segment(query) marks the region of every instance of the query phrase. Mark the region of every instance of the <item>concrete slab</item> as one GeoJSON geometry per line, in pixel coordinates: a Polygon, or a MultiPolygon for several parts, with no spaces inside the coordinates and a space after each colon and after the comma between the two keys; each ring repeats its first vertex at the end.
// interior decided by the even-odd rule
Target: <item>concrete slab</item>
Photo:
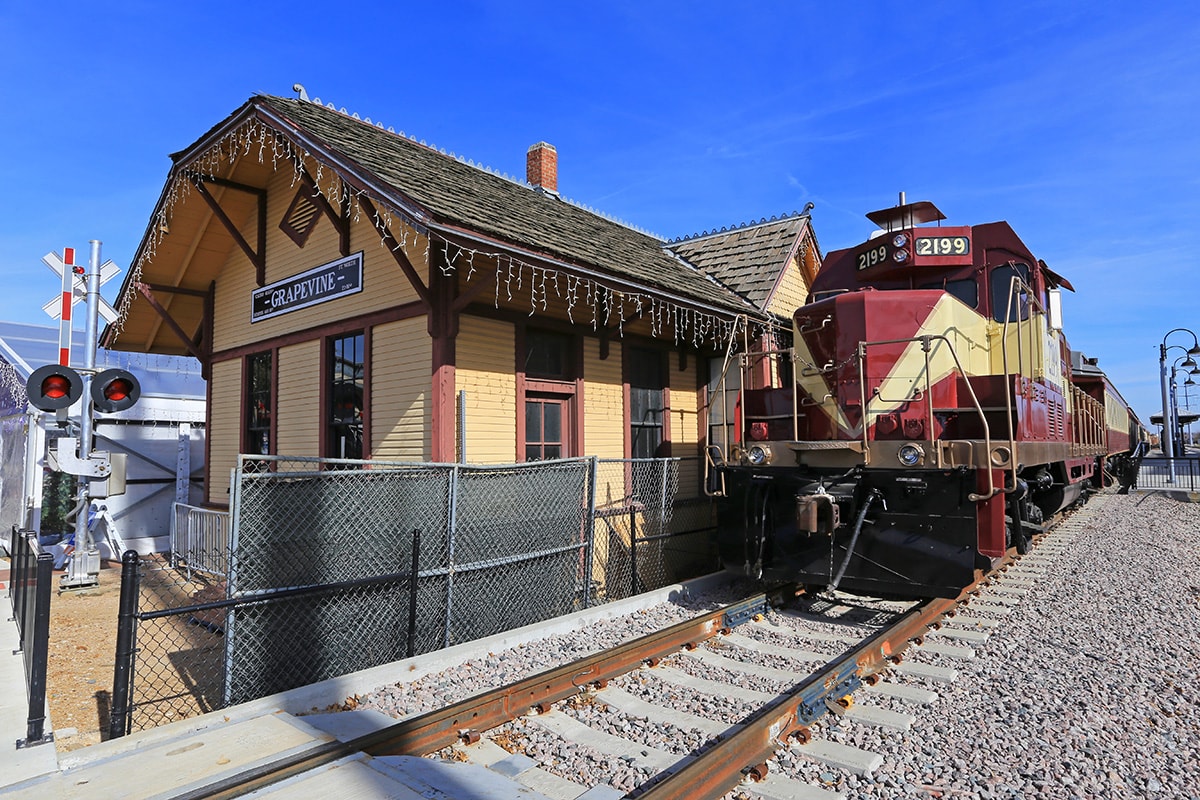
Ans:
{"type": "Polygon", "coordinates": [[[752,690],[722,682],[695,677],[672,667],[659,666],[653,669],[653,673],[664,681],[679,686],[692,688],[703,694],[729,697],[754,704],[762,704],[768,702],[779,695],[752,690]]]}
{"type": "Polygon", "coordinates": [[[16,783],[57,771],[59,767],[48,706],[44,711],[43,743],[19,748],[16,741],[27,738],[28,704],[23,653],[19,652],[21,643],[16,623],[11,619],[12,607],[5,598],[0,615],[0,686],[5,688],[0,694],[0,761],[3,765],[0,775],[2,781],[16,783]]]}
{"type": "Polygon", "coordinates": [[[771,772],[762,782],[746,782],[740,785],[735,792],[735,796],[742,794],[763,800],[841,800],[846,795],[835,791],[793,780],[776,772],[771,772]]]}
{"type": "Polygon", "coordinates": [[[6,789],[4,797],[16,800],[41,800],[51,797],[61,800],[90,800],[94,798],[120,797],[124,800],[134,800],[176,796],[189,790],[333,740],[330,736],[286,714],[279,713],[200,732],[180,740],[163,742],[144,749],[121,752],[114,757],[69,770],[40,777],[6,789]]]}
{"type": "Polygon", "coordinates": [[[678,755],[655,749],[646,745],[596,730],[561,712],[551,711],[547,713],[527,717],[528,721],[555,733],[562,738],[626,760],[635,765],[661,772],[690,763],[695,757],[678,755]]]}
{"type": "Polygon", "coordinates": [[[893,668],[898,674],[908,677],[944,683],[951,683],[957,680],[958,672],[954,669],[932,665],[912,662],[905,662],[893,668]]]}
{"type": "Polygon", "coordinates": [[[815,739],[806,744],[793,745],[793,750],[817,761],[840,768],[860,776],[867,776],[882,765],[884,759],[881,755],[857,748],[820,739],[815,739]]]}
{"type": "Polygon", "coordinates": [[[921,687],[887,681],[883,681],[875,685],[865,687],[865,691],[869,694],[875,694],[914,704],[929,705],[938,699],[939,695],[935,692],[921,687]]]}
{"type": "MultiPolygon", "coordinates": [[[[488,798],[492,800],[553,800],[545,795],[491,770],[473,764],[449,762],[413,756],[388,756],[371,759],[372,767],[414,791],[421,798],[488,798]]],[[[288,795],[297,799],[319,797],[318,793],[288,795]]],[[[336,797],[344,794],[339,788],[336,797]]]]}
{"type": "Polygon", "coordinates": [[[611,685],[596,694],[596,699],[629,716],[643,717],[653,721],[666,723],[684,730],[698,730],[709,736],[715,736],[736,731],[743,726],[737,725],[730,725],[650,703],[615,686],[611,685]]]}
{"type": "Polygon", "coordinates": [[[880,727],[903,731],[908,731],[915,720],[915,716],[873,706],[855,704],[844,713],[845,719],[861,724],[876,727],[880,727]]]}
{"type": "Polygon", "coordinates": [[[720,641],[733,646],[762,653],[769,654],[804,662],[825,664],[832,659],[829,655],[807,650],[787,647],[761,641],[735,632],[721,638],[720,641]]]}

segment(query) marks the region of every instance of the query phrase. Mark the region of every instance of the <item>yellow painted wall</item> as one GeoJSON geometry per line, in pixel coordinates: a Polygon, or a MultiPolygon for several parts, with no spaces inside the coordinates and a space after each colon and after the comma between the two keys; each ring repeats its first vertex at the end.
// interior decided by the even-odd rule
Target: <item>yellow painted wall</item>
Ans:
{"type": "Polygon", "coordinates": [[[209,421],[206,434],[209,451],[207,466],[209,477],[207,502],[226,506],[230,501],[230,473],[237,465],[237,457],[240,445],[241,405],[242,392],[241,387],[242,362],[238,359],[216,362],[212,366],[210,381],[212,400],[209,409],[209,421]]]}
{"type": "Polygon", "coordinates": [[[584,341],[584,454],[598,456],[602,458],[624,458],[624,400],[622,374],[622,344],[618,341],[610,342],[608,359],[601,361],[599,340],[587,337],[584,341]]]}
{"type": "MultiPolygon", "coordinates": [[[[255,268],[237,244],[231,247],[226,264],[217,279],[214,316],[214,351],[220,351],[296,331],[337,322],[361,314],[418,300],[417,293],[386,247],[366,214],[362,213],[351,229],[350,253],[363,250],[363,292],[251,324],[252,292],[257,289],[255,268]]],[[[267,207],[266,282],[270,284],[341,258],[338,234],[331,220],[322,214],[302,249],[278,227],[300,185],[294,182],[290,166],[282,165],[269,183],[267,207]]],[[[426,284],[428,280],[424,264],[425,239],[407,237],[409,257],[426,284]]],[[[251,214],[241,231],[244,238],[253,245],[257,242],[257,214],[251,214]]],[[[392,220],[392,230],[400,237],[402,229],[398,220],[392,220]]]]}
{"type": "Polygon", "coordinates": [[[431,456],[431,408],[429,402],[431,391],[431,339],[428,335],[426,317],[419,317],[373,327],[372,334],[371,373],[371,435],[372,457],[380,460],[427,461],[431,456]]]}
{"type": "Polygon", "coordinates": [[[321,426],[319,393],[322,382],[320,366],[320,341],[314,340],[278,349],[277,422],[277,440],[276,454],[284,456],[316,457],[322,455],[319,451],[321,426]]]}
{"type": "Polygon", "coordinates": [[[460,329],[456,344],[456,391],[466,391],[466,460],[470,463],[512,463],[517,461],[516,444],[516,415],[515,338],[514,326],[510,323],[463,315],[460,321],[460,329]]]}
{"type": "Polygon", "coordinates": [[[679,498],[696,497],[700,492],[701,471],[697,458],[700,454],[699,410],[700,400],[697,385],[697,358],[689,355],[685,370],[678,370],[678,357],[672,353],[669,378],[670,392],[670,426],[673,456],[687,459],[680,464],[679,487],[679,498]]]}

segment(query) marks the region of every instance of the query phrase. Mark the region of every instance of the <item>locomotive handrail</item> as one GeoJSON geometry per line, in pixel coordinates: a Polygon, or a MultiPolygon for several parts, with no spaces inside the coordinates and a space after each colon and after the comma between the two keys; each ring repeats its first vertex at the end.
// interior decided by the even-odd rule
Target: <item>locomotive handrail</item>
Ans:
{"type": "MultiPolygon", "coordinates": [[[[1012,485],[1017,486],[1017,467],[1018,463],[1014,424],[1015,411],[1011,377],[1009,370],[1008,349],[1009,324],[1013,321],[1013,304],[1017,297],[1017,288],[1024,288],[1027,300],[1036,308],[1033,310],[1045,314],[1045,308],[1031,286],[1023,280],[1019,274],[1014,274],[1010,280],[1010,286],[1002,329],[1000,346],[1004,377],[1006,412],[1011,463],[1012,485]]],[[[1023,326],[1019,324],[1015,326],[1017,335],[1018,376],[1023,376],[1023,352],[1021,332],[1023,326]]],[[[1025,320],[1020,319],[1019,303],[1016,323],[1025,322],[1032,327],[1035,314],[1030,312],[1025,320]]],[[[1034,338],[1031,331],[1029,338],[1031,350],[1030,355],[1031,381],[1033,378],[1033,360],[1032,345],[1034,338]]]]}
{"type": "MultiPolygon", "coordinates": [[[[930,398],[927,409],[927,427],[931,454],[936,452],[937,466],[943,467],[943,455],[934,437],[931,374],[929,361],[931,349],[930,342],[938,339],[946,345],[958,371],[963,378],[983,428],[986,466],[985,470],[988,477],[988,490],[986,494],[970,493],[967,498],[976,502],[984,501],[1008,490],[1004,487],[996,487],[990,463],[992,450],[989,424],[973,387],[949,338],[943,334],[929,334],[911,338],[860,342],[857,350],[862,414],[861,421],[865,464],[870,464],[871,456],[868,434],[868,423],[865,366],[867,348],[882,345],[920,342],[925,356],[925,395],[930,398]]],[[[1010,453],[1015,465],[1015,449],[1010,447],[1010,453]]]]}

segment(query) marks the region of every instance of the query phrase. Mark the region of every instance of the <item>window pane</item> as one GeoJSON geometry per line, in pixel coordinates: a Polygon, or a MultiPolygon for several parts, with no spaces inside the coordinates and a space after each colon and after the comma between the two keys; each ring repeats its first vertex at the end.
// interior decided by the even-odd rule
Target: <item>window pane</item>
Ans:
{"type": "Polygon", "coordinates": [[[329,374],[327,378],[327,394],[329,406],[328,453],[330,457],[360,459],[363,455],[363,429],[365,345],[364,335],[359,333],[331,340],[329,346],[329,374]]]}
{"type": "Polygon", "coordinates": [[[544,448],[544,457],[548,459],[556,459],[561,457],[561,447],[557,445],[546,445],[544,448]]]}
{"type": "Polygon", "coordinates": [[[527,442],[542,442],[542,403],[535,401],[526,401],[526,429],[525,436],[527,442]]]}
{"type": "Polygon", "coordinates": [[[561,412],[562,408],[559,403],[546,403],[544,406],[544,430],[543,441],[548,442],[556,442],[560,443],[563,441],[562,430],[562,417],[561,412]]]}
{"type": "Polygon", "coordinates": [[[541,460],[541,446],[534,444],[527,444],[525,451],[525,460],[530,461],[541,460]]]}
{"type": "Polygon", "coordinates": [[[526,330],[526,347],[525,372],[528,377],[556,379],[565,380],[571,378],[570,359],[570,349],[571,337],[565,334],[533,330],[526,330]]]}

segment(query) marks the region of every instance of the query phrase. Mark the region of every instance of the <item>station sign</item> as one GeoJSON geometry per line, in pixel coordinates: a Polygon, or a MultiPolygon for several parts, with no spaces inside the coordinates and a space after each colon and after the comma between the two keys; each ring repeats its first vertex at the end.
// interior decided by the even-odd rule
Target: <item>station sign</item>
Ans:
{"type": "Polygon", "coordinates": [[[363,291],[363,251],[359,252],[255,290],[252,297],[251,323],[261,321],[363,291]]]}

